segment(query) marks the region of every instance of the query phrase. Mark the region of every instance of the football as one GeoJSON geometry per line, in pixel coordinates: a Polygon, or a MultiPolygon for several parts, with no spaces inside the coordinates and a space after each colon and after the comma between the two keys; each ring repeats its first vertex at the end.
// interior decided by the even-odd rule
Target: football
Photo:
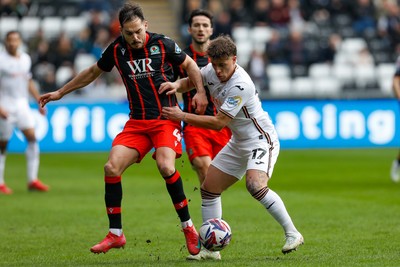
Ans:
{"type": "Polygon", "coordinates": [[[219,251],[223,249],[230,243],[231,237],[231,229],[227,222],[221,219],[215,218],[205,221],[201,226],[199,232],[200,240],[202,244],[207,250],[214,251],[219,251]]]}

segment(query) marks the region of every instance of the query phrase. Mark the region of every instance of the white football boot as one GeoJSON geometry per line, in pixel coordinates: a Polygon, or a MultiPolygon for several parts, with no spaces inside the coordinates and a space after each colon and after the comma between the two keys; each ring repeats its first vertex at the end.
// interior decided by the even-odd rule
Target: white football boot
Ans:
{"type": "Polygon", "coordinates": [[[298,232],[296,233],[286,235],[286,240],[285,244],[282,249],[282,253],[286,254],[298,249],[297,248],[301,245],[304,244],[304,239],[302,235],[298,232]]]}
{"type": "Polygon", "coordinates": [[[190,255],[185,258],[188,260],[195,260],[199,261],[204,260],[221,260],[221,256],[219,251],[210,251],[202,247],[200,252],[196,255],[190,255]]]}
{"type": "Polygon", "coordinates": [[[390,171],[392,181],[396,183],[400,181],[400,177],[399,172],[400,171],[399,167],[400,167],[397,159],[395,159],[392,163],[391,169],[391,173],[390,171]]]}

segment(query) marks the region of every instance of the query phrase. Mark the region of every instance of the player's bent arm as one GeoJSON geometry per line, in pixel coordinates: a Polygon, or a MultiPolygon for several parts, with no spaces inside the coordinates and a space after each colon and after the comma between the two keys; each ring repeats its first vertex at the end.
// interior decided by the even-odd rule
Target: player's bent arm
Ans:
{"type": "Polygon", "coordinates": [[[30,79],[28,83],[28,88],[29,92],[33,97],[36,101],[39,101],[40,95],[37,89],[33,80],[34,79],[30,79]]]}
{"type": "Polygon", "coordinates": [[[168,95],[174,94],[178,92],[179,93],[184,93],[194,89],[194,86],[188,78],[181,78],[183,79],[179,79],[174,82],[166,82],[161,84],[159,88],[159,94],[163,93],[164,91],[168,95]]]}
{"type": "MultiPolygon", "coordinates": [[[[200,70],[198,66],[194,60],[191,57],[187,56],[186,57],[184,61],[180,66],[184,69],[186,70],[188,76],[189,82],[187,80],[185,86],[188,86],[186,90],[190,89],[194,87],[189,88],[190,86],[194,86],[196,88],[197,92],[197,93],[204,94],[205,96],[206,92],[203,83],[203,82],[200,70]]],[[[183,91],[177,91],[180,92],[185,92],[183,91]]]]}
{"type": "Polygon", "coordinates": [[[220,112],[216,113],[218,114],[214,116],[203,115],[199,115],[191,113],[187,113],[185,112],[183,117],[182,120],[183,121],[194,126],[210,129],[217,130],[222,130],[231,120],[231,118],[220,112]]]}
{"type": "Polygon", "coordinates": [[[162,112],[163,116],[168,119],[175,121],[183,121],[194,126],[211,129],[215,130],[219,130],[223,129],[227,125],[228,125],[232,118],[231,118],[220,112],[218,112],[216,116],[200,115],[189,113],[184,112],[177,106],[172,107],[163,107],[162,112]]]}

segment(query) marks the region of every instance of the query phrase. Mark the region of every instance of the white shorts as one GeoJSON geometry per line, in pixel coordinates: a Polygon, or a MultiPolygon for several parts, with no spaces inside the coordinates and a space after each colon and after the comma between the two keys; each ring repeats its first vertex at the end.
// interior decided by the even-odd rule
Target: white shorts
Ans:
{"type": "Polygon", "coordinates": [[[266,172],[270,178],[271,178],[275,164],[279,155],[280,147],[278,139],[273,140],[271,145],[265,138],[260,139],[256,139],[247,141],[242,141],[238,142],[231,139],[228,143],[217,155],[214,159],[211,164],[223,172],[233,176],[241,180],[247,170],[252,169],[260,170],[266,172]]]}
{"type": "Polygon", "coordinates": [[[0,118],[0,140],[9,140],[11,137],[15,126],[16,127],[21,130],[25,130],[27,129],[34,128],[35,124],[35,119],[32,111],[27,101],[18,101],[12,106],[9,105],[1,107],[6,109],[8,113],[7,119],[0,118]]]}

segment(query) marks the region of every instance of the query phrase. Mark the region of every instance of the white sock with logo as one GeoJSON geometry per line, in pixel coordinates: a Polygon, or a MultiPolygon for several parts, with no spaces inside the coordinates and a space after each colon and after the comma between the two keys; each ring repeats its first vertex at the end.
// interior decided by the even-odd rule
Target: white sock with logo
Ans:
{"type": "Polygon", "coordinates": [[[298,232],[293,223],[291,217],[290,217],[282,200],[279,196],[279,195],[270,189],[269,190],[268,192],[265,196],[260,202],[274,218],[283,228],[286,234],[294,233],[298,232]]]}

